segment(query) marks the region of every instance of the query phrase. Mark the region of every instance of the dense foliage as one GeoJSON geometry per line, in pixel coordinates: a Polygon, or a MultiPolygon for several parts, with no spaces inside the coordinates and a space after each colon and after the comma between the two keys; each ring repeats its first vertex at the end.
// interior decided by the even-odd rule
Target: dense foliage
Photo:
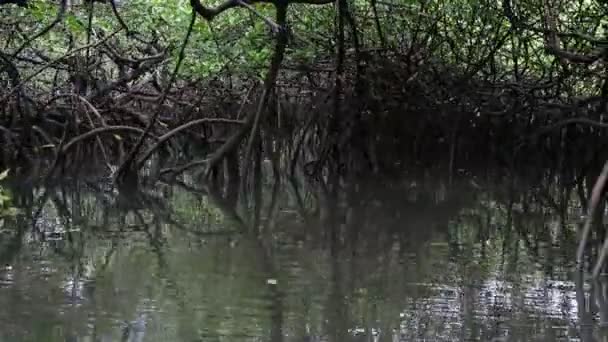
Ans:
{"type": "MultiPolygon", "coordinates": [[[[606,44],[607,7],[602,1],[474,1],[461,0],[439,1],[374,1],[352,1],[346,13],[349,28],[345,43],[352,47],[358,45],[360,52],[379,48],[404,50],[415,44],[417,52],[429,54],[445,63],[450,63],[468,72],[500,79],[550,78],[559,76],[570,79],[572,91],[592,90],[591,85],[584,76],[596,76],[595,83],[600,82],[601,57],[606,44]]],[[[163,2],[134,0],[116,3],[116,13],[108,2],[94,3],[67,2],[65,7],[44,0],[31,0],[26,7],[2,6],[2,53],[15,63],[28,62],[35,64],[61,57],[87,44],[96,43],[119,28],[125,30],[111,41],[113,49],[123,57],[142,55],[137,49],[138,36],[170,51],[175,59],[191,18],[192,4],[186,1],[163,2]],[[133,34],[130,38],[123,35],[127,29],[133,34]]],[[[276,23],[272,20],[273,1],[228,2],[216,8],[238,7],[205,19],[203,11],[195,24],[191,39],[187,47],[183,76],[192,78],[209,77],[228,70],[234,73],[254,72],[267,64],[272,48],[273,30],[276,36],[276,23]]],[[[290,37],[286,55],[293,61],[310,64],[317,58],[331,57],[336,47],[336,5],[320,6],[304,0],[290,6],[287,22],[290,37]]],[[[103,46],[95,46],[95,52],[110,54],[103,46]]]]}
{"type": "MultiPolygon", "coordinates": [[[[166,2],[133,0],[125,2],[17,1],[4,1],[1,7],[0,100],[2,107],[0,126],[5,141],[4,160],[31,159],[41,154],[50,155],[58,166],[72,151],[102,159],[121,181],[129,173],[140,170],[150,156],[164,148],[181,155],[176,143],[181,137],[202,139],[206,144],[201,161],[171,168],[177,174],[194,166],[204,165],[207,177],[235,152],[250,161],[261,145],[267,158],[273,145],[294,161],[303,155],[310,173],[320,174],[322,169],[361,169],[361,160],[367,160],[370,169],[386,169],[397,158],[389,150],[416,158],[448,155],[452,169],[456,158],[470,158],[462,152],[483,141],[484,154],[510,160],[526,146],[538,150],[540,144],[559,154],[549,158],[556,168],[562,155],[569,164],[597,164],[596,158],[575,153],[592,138],[598,147],[605,140],[603,119],[608,101],[608,84],[605,65],[608,6],[600,0],[563,1],[559,0],[446,1],[376,0],[273,0],[255,1],[233,0],[203,4],[199,0],[166,2]],[[94,145],[83,144],[94,138],[94,145]]],[[[250,169],[236,165],[241,174],[250,169]]]]}

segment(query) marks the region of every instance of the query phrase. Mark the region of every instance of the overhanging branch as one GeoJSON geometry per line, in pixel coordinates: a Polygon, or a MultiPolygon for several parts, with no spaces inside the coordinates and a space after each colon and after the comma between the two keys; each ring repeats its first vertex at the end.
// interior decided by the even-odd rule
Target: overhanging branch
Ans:
{"type": "Polygon", "coordinates": [[[569,51],[560,48],[554,43],[552,44],[547,44],[545,47],[545,51],[555,56],[566,60],[572,63],[591,64],[595,62],[600,59],[601,55],[601,50],[597,50],[589,54],[582,54],[569,51]]]}
{"type": "Polygon", "coordinates": [[[236,7],[246,6],[247,5],[257,3],[269,3],[275,5],[285,5],[298,3],[302,4],[321,5],[333,3],[336,0],[251,0],[247,1],[235,0],[228,0],[215,7],[207,7],[203,5],[200,0],[190,0],[190,4],[195,11],[204,18],[209,21],[213,20],[216,16],[229,9],[236,7]]]}
{"type": "Polygon", "coordinates": [[[204,18],[209,21],[213,20],[217,15],[231,8],[239,6],[239,1],[235,0],[229,0],[221,4],[214,8],[206,7],[201,4],[200,0],[190,0],[190,4],[195,11],[204,18]]]}

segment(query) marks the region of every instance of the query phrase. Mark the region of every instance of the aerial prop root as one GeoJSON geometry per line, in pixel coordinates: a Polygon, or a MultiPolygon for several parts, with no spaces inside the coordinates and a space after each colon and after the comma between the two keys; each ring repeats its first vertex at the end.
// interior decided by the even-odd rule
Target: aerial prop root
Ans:
{"type": "Polygon", "coordinates": [[[140,136],[134,147],[131,149],[126,158],[119,166],[114,176],[114,181],[118,183],[122,183],[122,181],[128,173],[138,170],[133,170],[133,164],[137,162],[136,158],[137,154],[142,147],[147,135],[151,133],[152,128],[157,120],[160,114],[171,87],[175,81],[178,73],[185,58],[185,50],[189,42],[196,19],[196,11],[193,9],[188,28],[182,44],[180,48],[177,61],[168,83],[159,97],[157,104],[157,107],[148,124],[143,131],[140,136]]]}
{"type": "Polygon", "coordinates": [[[188,122],[173,129],[162,136],[158,138],[158,141],[144,153],[137,163],[139,169],[147,159],[164,143],[182,131],[197,125],[208,124],[213,123],[236,124],[238,125],[246,123],[242,120],[236,120],[220,118],[203,118],[188,122]]]}
{"type": "MultiPolygon", "coordinates": [[[[587,215],[581,236],[581,237],[577,251],[577,262],[579,269],[582,269],[584,264],[584,253],[590,231],[593,223],[597,208],[602,198],[602,193],[608,178],[608,161],[607,161],[595,183],[589,202],[587,215]]],[[[608,254],[608,236],[604,242],[600,254],[593,270],[593,278],[597,278],[602,267],[605,259],[608,254]]]]}

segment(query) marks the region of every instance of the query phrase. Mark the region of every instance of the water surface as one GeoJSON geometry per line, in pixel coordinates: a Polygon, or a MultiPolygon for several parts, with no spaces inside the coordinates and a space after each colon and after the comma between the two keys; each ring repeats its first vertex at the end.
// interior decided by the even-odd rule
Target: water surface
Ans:
{"type": "Polygon", "coordinates": [[[4,220],[0,236],[0,341],[468,341],[594,341],[603,338],[599,327],[603,298],[573,272],[576,226],[579,220],[576,205],[568,205],[566,214],[553,209],[542,196],[530,195],[530,189],[507,188],[467,178],[454,187],[439,181],[424,182],[403,180],[370,184],[350,184],[329,209],[323,207],[330,202],[313,193],[297,193],[285,183],[273,201],[265,197],[264,208],[277,202],[276,210],[263,209],[260,233],[249,230],[250,209],[239,208],[240,221],[207,196],[175,186],[147,195],[124,197],[94,184],[75,180],[59,187],[34,189],[21,217],[4,220]]]}

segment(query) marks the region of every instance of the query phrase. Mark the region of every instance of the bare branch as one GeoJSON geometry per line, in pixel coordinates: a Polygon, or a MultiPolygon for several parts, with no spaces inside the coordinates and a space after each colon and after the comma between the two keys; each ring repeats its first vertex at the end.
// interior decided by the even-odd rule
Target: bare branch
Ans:
{"type": "Polygon", "coordinates": [[[539,131],[535,136],[540,136],[545,134],[556,129],[566,126],[574,124],[579,124],[596,127],[605,129],[608,128],[608,123],[604,123],[590,119],[586,118],[571,118],[569,119],[563,120],[551,125],[547,126],[539,131]]]}
{"type": "Polygon", "coordinates": [[[236,124],[240,125],[246,122],[242,120],[236,120],[220,118],[201,118],[203,119],[194,120],[175,128],[162,136],[158,140],[153,146],[149,148],[139,160],[138,163],[138,167],[141,167],[142,165],[150,156],[155,151],[165,142],[177,134],[184,130],[197,125],[213,123],[236,124]]]}
{"type": "MultiPolygon", "coordinates": [[[[596,209],[599,203],[603,189],[605,185],[608,175],[608,163],[607,161],[592,190],[592,194],[589,203],[589,209],[577,251],[577,261],[578,267],[582,268],[585,247],[587,243],[588,236],[590,232],[596,209]]],[[[602,251],[602,255],[597,263],[598,266],[602,262],[606,255],[606,243],[608,239],[606,239],[602,251]]],[[[597,276],[594,269],[594,277],[597,276]]]]}
{"type": "Polygon", "coordinates": [[[210,8],[206,7],[201,4],[200,0],[191,0],[190,3],[193,9],[200,15],[204,18],[209,21],[213,20],[217,15],[231,8],[240,6],[240,1],[236,0],[229,0],[225,2],[214,8],[210,8]]]}
{"type": "Polygon", "coordinates": [[[108,2],[110,2],[112,9],[113,12],[115,16],[119,22],[121,26],[126,32],[126,33],[128,36],[131,32],[126,24],[120,15],[117,9],[116,5],[115,0],[111,0],[108,2]]]}
{"type": "Polygon", "coordinates": [[[195,11],[204,18],[209,21],[213,20],[216,16],[229,9],[236,7],[249,7],[250,4],[257,3],[269,3],[275,5],[275,6],[289,4],[296,4],[294,3],[302,4],[321,5],[334,3],[336,0],[263,0],[252,0],[248,1],[236,0],[228,0],[216,7],[206,7],[202,5],[200,0],[190,0],[190,4],[195,11]]]}
{"type": "Polygon", "coordinates": [[[270,26],[273,32],[278,33],[281,28],[278,24],[273,21],[256,10],[254,7],[247,3],[241,0],[237,0],[238,3],[249,10],[255,15],[261,18],[266,24],[270,26]]]}
{"type": "Polygon", "coordinates": [[[581,54],[568,51],[559,48],[555,43],[545,45],[545,51],[555,56],[566,60],[573,63],[590,64],[595,62],[600,59],[601,55],[601,51],[599,50],[589,54],[581,54]]]}
{"type": "Polygon", "coordinates": [[[162,106],[167,97],[170,90],[171,86],[175,81],[181,66],[185,58],[185,51],[190,39],[196,19],[196,12],[193,8],[190,22],[182,44],[180,48],[177,61],[168,83],[160,96],[159,96],[157,109],[155,111],[145,129],[140,136],[134,147],[130,151],[126,159],[120,165],[115,174],[115,180],[120,184],[124,178],[125,175],[132,170],[130,170],[138,152],[141,148],[147,135],[150,134],[153,127],[160,114],[162,106]]]}
{"type": "Polygon", "coordinates": [[[89,138],[94,137],[101,133],[118,132],[122,131],[125,132],[131,132],[139,134],[143,133],[143,130],[139,128],[128,126],[124,126],[121,125],[117,126],[106,126],[97,128],[80,135],[74,138],[64,145],[61,149],[61,153],[66,153],[67,151],[78,143],[89,138]]]}

